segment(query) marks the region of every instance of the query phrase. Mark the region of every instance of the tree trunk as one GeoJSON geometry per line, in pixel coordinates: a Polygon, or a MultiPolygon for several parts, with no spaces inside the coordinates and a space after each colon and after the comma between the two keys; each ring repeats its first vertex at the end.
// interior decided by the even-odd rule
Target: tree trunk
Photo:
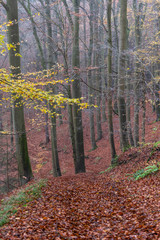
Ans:
{"type": "MultiPolygon", "coordinates": [[[[137,146],[138,146],[139,142],[139,111],[140,93],[140,88],[142,83],[141,78],[142,78],[141,69],[141,65],[136,56],[135,59],[135,70],[134,89],[134,145],[137,146]]],[[[135,40],[136,50],[138,51],[139,47],[140,48],[142,41],[142,29],[145,17],[145,14],[142,13],[142,9],[143,4],[141,3],[139,3],[139,5],[137,0],[133,0],[133,6],[135,18],[135,40]]]]}
{"type": "MultiPolygon", "coordinates": [[[[51,105],[50,104],[50,109],[53,114],[53,116],[51,116],[51,136],[52,154],[53,172],[54,177],[56,177],[61,176],[61,172],[59,162],[58,152],[57,145],[57,141],[56,124],[56,115],[54,107],[51,105]]],[[[51,69],[52,69],[53,65],[55,65],[54,61],[53,60],[53,56],[52,51],[53,53],[52,44],[52,30],[51,19],[50,4],[50,0],[45,0],[46,6],[47,25],[47,35],[48,55],[48,68],[51,69]]],[[[55,91],[55,90],[53,86],[53,95],[55,91]]]]}
{"type": "Polygon", "coordinates": [[[99,27],[98,23],[99,11],[99,5],[98,0],[94,0],[93,3],[94,1],[94,42],[95,60],[95,65],[96,69],[95,71],[96,89],[96,103],[97,107],[96,110],[96,117],[97,135],[97,140],[98,140],[102,139],[102,134],[101,117],[101,78],[100,61],[100,55],[99,48],[100,50],[99,39],[99,27]]]}
{"type": "MultiPolygon", "coordinates": [[[[32,172],[31,166],[28,153],[27,141],[25,128],[24,113],[22,101],[21,97],[15,100],[14,99],[13,110],[12,108],[13,114],[13,118],[14,128],[16,143],[16,154],[18,162],[18,168],[20,181],[21,185],[26,183],[27,182],[33,177],[32,172]]],[[[20,77],[21,72],[20,65],[20,57],[21,56],[15,55],[20,53],[19,35],[18,20],[18,15],[17,0],[7,0],[7,6],[8,8],[7,13],[8,21],[13,23],[8,26],[8,43],[14,45],[16,49],[16,51],[12,50],[14,49],[9,50],[9,57],[11,73],[13,74],[13,79],[15,79],[15,81],[18,81],[17,78],[20,77]]]]}
{"type": "Polygon", "coordinates": [[[119,25],[118,18],[120,6],[119,2],[115,2],[117,1],[115,0],[113,2],[113,9],[112,7],[113,14],[114,28],[114,32],[113,39],[114,37],[115,47],[113,48],[113,52],[114,72],[114,109],[115,113],[118,113],[118,105],[117,101],[118,89],[118,66],[119,50],[119,42],[118,25],[119,25]]]}
{"type": "Polygon", "coordinates": [[[118,69],[118,110],[119,114],[120,134],[120,138],[121,148],[124,152],[129,146],[128,136],[127,129],[126,112],[125,93],[125,88],[126,84],[125,80],[126,76],[126,52],[125,52],[127,49],[127,0],[120,0],[121,5],[120,14],[120,37],[119,50],[118,69]]]}
{"type": "Polygon", "coordinates": [[[116,157],[116,153],[114,141],[114,132],[113,128],[112,111],[112,39],[111,22],[111,16],[112,0],[108,0],[107,9],[107,14],[108,32],[108,51],[107,62],[108,66],[107,67],[108,71],[107,75],[108,79],[107,91],[108,90],[107,100],[108,108],[108,122],[109,132],[109,136],[111,151],[111,158],[112,156],[111,164],[116,164],[117,162],[116,157]]]}
{"type": "Polygon", "coordinates": [[[105,82],[106,78],[106,74],[104,65],[105,61],[105,47],[104,30],[103,26],[104,22],[104,13],[105,9],[104,0],[101,1],[100,10],[100,26],[99,31],[100,37],[100,41],[101,49],[100,47],[101,53],[101,59],[100,64],[102,68],[101,71],[102,90],[102,122],[106,122],[107,119],[106,114],[106,84],[105,82]]]}
{"type": "Polygon", "coordinates": [[[90,9],[90,18],[89,22],[90,30],[90,40],[89,44],[88,59],[88,71],[87,75],[88,79],[88,100],[90,107],[89,115],[90,123],[90,134],[92,149],[93,150],[97,148],[95,137],[94,117],[94,107],[91,106],[94,104],[93,90],[92,77],[92,70],[90,68],[92,67],[92,63],[93,47],[93,1],[89,1],[90,9]]]}
{"type": "MultiPolygon", "coordinates": [[[[80,64],[79,49],[79,7],[80,1],[78,0],[73,0],[74,12],[75,12],[74,17],[74,25],[73,40],[72,59],[72,65],[74,73],[74,80],[72,84],[72,92],[73,98],[81,98],[80,82],[79,73],[80,64]]],[[[73,106],[73,116],[74,128],[74,132],[75,136],[74,136],[76,148],[76,161],[74,162],[75,166],[75,173],[85,172],[85,166],[84,147],[83,136],[82,117],[82,113],[79,107],[75,104],[73,106]]]]}

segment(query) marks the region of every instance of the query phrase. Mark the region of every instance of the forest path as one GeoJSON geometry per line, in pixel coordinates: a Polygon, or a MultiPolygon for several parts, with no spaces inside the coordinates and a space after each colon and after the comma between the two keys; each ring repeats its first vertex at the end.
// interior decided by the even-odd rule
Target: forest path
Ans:
{"type": "MultiPolygon", "coordinates": [[[[160,239],[160,180],[159,182],[160,174],[143,179],[139,181],[134,181],[130,180],[126,177],[117,177],[116,169],[107,174],[80,174],[72,176],[65,176],[58,178],[49,178],[47,186],[42,191],[42,197],[29,203],[26,207],[21,207],[16,214],[10,218],[10,223],[1,228],[0,235],[0,239],[31,239],[35,240],[44,239],[105,239],[160,239]]],[[[123,171],[125,165],[122,165],[121,170],[123,171]]]]}

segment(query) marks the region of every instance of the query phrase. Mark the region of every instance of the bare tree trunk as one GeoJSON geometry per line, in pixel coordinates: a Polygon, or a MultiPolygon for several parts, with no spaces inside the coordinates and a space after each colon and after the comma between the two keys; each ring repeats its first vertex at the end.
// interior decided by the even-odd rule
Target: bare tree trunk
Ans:
{"type": "MultiPolygon", "coordinates": [[[[73,157],[74,163],[76,163],[76,152],[75,135],[74,130],[73,113],[73,108],[69,103],[67,106],[68,113],[69,127],[70,136],[72,145],[73,157]]],[[[69,77],[68,68],[68,50],[66,46],[65,48],[65,44],[67,47],[67,38],[65,38],[63,42],[62,40],[62,43],[64,51],[63,57],[64,59],[64,66],[65,74],[64,72],[65,78],[67,78],[69,77]]],[[[72,35],[74,34],[73,31],[73,23],[72,18],[70,14],[66,0],[63,0],[63,3],[65,7],[69,21],[72,33],[72,35]]],[[[70,84],[68,84],[67,89],[68,97],[71,98],[72,98],[71,88],[70,84]]],[[[61,30],[60,33],[62,38],[63,38],[63,34],[61,30]]]]}
{"type": "MultiPolygon", "coordinates": [[[[136,147],[139,143],[139,111],[140,93],[140,89],[142,81],[141,80],[142,76],[141,75],[141,65],[139,61],[137,60],[137,56],[135,59],[135,71],[134,90],[134,130],[134,144],[136,147]]],[[[141,46],[142,40],[142,29],[145,17],[145,14],[142,13],[143,5],[142,3],[138,3],[138,0],[133,0],[133,6],[135,18],[135,38],[136,48],[137,52],[140,46],[141,46]]]]}
{"type": "Polygon", "coordinates": [[[111,158],[112,156],[111,164],[117,164],[116,155],[116,153],[114,141],[114,133],[112,115],[112,38],[111,21],[111,16],[112,0],[108,0],[107,7],[107,14],[108,32],[108,55],[107,60],[108,66],[108,71],[107,75],[108,79],[108,84],[107,88],[108,92],[107,98],[108,108],[108,121],[109,133],[109,137],[111,149],[111,158]]]}
{"type": "Polygon", "coordinates": [[[103,26],[104,18],[104,13],[105,9],[104,0],[102,0],[100,6],[100,26],[99,30],[100,38],[101,49],[100,47],[101,53],[101,59],[100,64],[102,68],[101,71],[102,90],[102,122],[105,122],[107,120],[106,113],[106,82],[105,84],[106,77],[104,64],[105,62],[105,47],[104,30],[103,26]]]}
{"type": "MultiPolygon", "coordinates": [[[[73,98],[80,98],[81,96],[80,84],[79,71],[80,66],[79,47],[79,8],[80,0],[73,0],[74,12],[75,12],[74,17],[74,27],[73,40],[72,59],[72,65],[74,73],[74,80],[72,84],[72,92],[73,98]]],[[[85,172],[85,166],[84,147],[83,136],[82,117],[82,113],[78,106],[75,103],[73,106],[73,116],[74,128],[74,132],[75,136],[74,136],[76,148],[76,162],[74,162],[75,166],[75,173],[85,172]]]]}
{"type": "Polygon", "coordinates": [[[127,76],[127,80],[126,89],[127,92],[126,97],[126,116],[127,124],[128,138],[131,146],[134,146],[134,141],[132,133],[131,121],[131,117],[130,104],[130,97],[131,93],[130,95],[131,91],[130,82],[129,76],[127,76]]]}
{"type": "MultiPolygon", "coordinates": [[[[53,173],[54,177],[56,177],[61,176],[61,172],[59,162],[58,152],[57,145],[57,141],[56,124],[56,113],[54,107],[55,106],[50,105],[50,109],[53,114],[53,116],[51,116],[51,135],[52,153],[53,173]]],[[[52,40],[52,32],[51,17],[50,4],[50,0],[45,0],[46,6],[47,25],[47,35],[48,55],[48,68],[51,69],[55,65],[53,57],[52,40]]],[[[55,90],[53,86],[53,95],[55,92],[55,90]]]]}
{"type": "Polygon", "coordinates": [[[92,149],[93,150],[97,148],[95,137],[94,117],[94,107],[91,106],[94,104],[93,88],[92,79],[92,70],[90,69],[92,65],[93,46],[93,1],[89,1],[90,9],[90,18],[89,22],[90,26],[90,39],[88,55],[88,75],[87,73],[88,81],[88,100],[90,107],[89,117],[90,119],[90,133],[92,149]]]}
{"type": "MultiPolygon", "coordinates": [[[[20,181],[21,185],[26,183],[27,182],[33,177],[32,172],[31,166],[28,153],[27,140],[25,127],[24,114],[23,106],[22,102],[22,98],[21,97],[15,100],[14,99],[13,116],[13,121],[16,143],[16,153],[18,164],[18,168],[20,181]]],[[[20,53],[19,40],[18,14],[17,0],[7,0],[7,17],[9,22],[13,22],[8,27],[8,43],[14,45],[16,49],[15,51],[12,49],[9,50],[9,55],[10,67],[13,78],[15,81],[19,81],[16,79],[21,76],[20,62],[20,57],[18,54],[20,53]]]]}
{"type": "Polygon", "coordinates": [[[145,74],[143,69],[142,78],[142,142],[145,142],[145,130],[146,114],[146,94],[145,79],[145,74]]]}
{"type": "Polygon", "coordinates": [[[114,109],[115,113],[118,113],[118,105],[117,101],[118,89],[118,66],[119,50],[119,42],[118,25],[118,18],[120,6],[119,1],[114,0],[113,2],[113,6],[112,10],[113,12],[114,28],[114,34],[113,38],[114,36],[115,47],[113,49],[114,53],[113,51],[114,70],[114,109]]]}
{"type": "Polygon", "coordinates": [[[98,0],[94,0],[93,3],[94,1],[94,44],[95,50],[94,48],[95,54],[95,67],[97,68],[95,71],[96,89],[96,106],[97,104],[96,113],[96,117],[97,135],[97,140],[103,139],[102,138],[102,134],[101,117],[101,78],[100,61],[100,55],[99,51],[100,47],[99,42],[99,27],[98,22],[99,18],[99,5],[98,0]]]}
{"type": "Polygon", "coordinates": [[[127,49],[127,0],[120,0],[121,5],[120,16],[120,34],[119,53],[118,72],[118,110],[119,114],[120,134],[120,138],[121,148],[124,152],[129,146],[128,135],[127,130],[126,111],[125,93],[126,79],[126,52],[125,52],[127,49]]]}

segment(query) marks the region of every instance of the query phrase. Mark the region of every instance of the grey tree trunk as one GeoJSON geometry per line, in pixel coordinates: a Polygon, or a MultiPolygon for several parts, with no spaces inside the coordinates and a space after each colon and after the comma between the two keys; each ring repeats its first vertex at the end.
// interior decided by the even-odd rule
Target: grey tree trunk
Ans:
{"type": "Polygon", "coordinates": [[[121,5],[120,14],[120,35],[119,50],[118,69],[118,110],[119,114],[120,134],[120,138],[121,148],[124,152],[129,146],[128,135],[127,130],[126,111],[125,93],[126,79],[126,52],[125,52],[127,49],[127,0],[120,0],[121,5]]]}
{"type": "Polygon", "coordinates": [[[97,68],[95,71],[96,91],[96,103],[97,107],[96,110],[96,117],[97,135],[97,140],[103,139],[102,138],[102,134],[101,117],[101,80],[100,59],[100,55],[99,48],[100,50],[99,39],[99,23],[98,25],[99,19],[99,4],[98,0],[93,0],[94,4],[94,42],[95,66],[97,68]]]}
{"type": "MultiPolygon", "coordinates": [[[[70,136],[72,145],[73,157],[74,163],[76,163],[76,152],[75,135],[74,130],[73,113],[73,108],[69,103],[67,106],[68,113],[69,127],[70,136]]],[[[64,67],[65,73],[64,71],[65,78],[69,78],[68,67],[68,50],[66,46],[65,48],[65,44],[67,47],[67,40],[66,37],[64,41],[62,41],[63,45],[64,52],[63,56],[64,60],[64,67]]],[[[70,13],[66,0],[63,0],[63,4],[64,4],[69,21],[72,33],[72,35],[74,34],[73,31],[73,23],[72,18],[70,14],[70,13]]],[[[72,91],[70,84],[68,84],[67,89],[68,97],[71,98],[72,98],[71,89],[72,91]]],[[[63,34],[61,30],[60,32],[61,34],[61,38],[63,38],[63,34]]]]}
{"type": "Polygon", "coordinates": [[[145,73],[143,68],[142,78],[143,82],[142,80],[142,142],[145,142],[145,130],[146,114],[146,93],[145,78],[145,73]]]}
{"type": "MultiPolygon", "coordinates": [[[[80,0],[73,0],[74,12],[75,12],[74,17],[74,25],[73,40],[72,59],[72,65],[74,73],[74,80],[72,84],[72,92],[73,98],[80,98],[81,96],[80,82],[79,73],[80,64],[79,47],[79,10],[80,0]]],[[[85,172],[85,166],[84,147],[83,136],[82,117],[82,113],[79,107],[75,104],[73,106],[73,116],[74,128],[74,132],[75,136],[74,136],[76,148],[76,161],[74,162],[75,166],[75,173],[85,172]]]]}
{"type": "MultiPolygon", "coordinates": [[[[128,137],[130,144],[130,146],[134,146],[134,141],[132,133],[131,118],[131,108],[130,110],[131,104],[130,105],[131,99],[130,100],[131,93],[131,84],[130,77],[127,73],[126,71],[126,113],[127,127],[128,137]]],[[[127,58],[127,66],[130,67],[129,63],[130,61],[130,57],[128,53],[127,58]]],[[[127,45],[128,47],[128,42],[129,34],[127,34],[127,45]]]]}
{"type": "MultiPolygon", "coordinates": [[[[142,79],[141,69],[141,65],[139,61],[135,57],[135,70],[134,89],[134,144],[136,147],[139,143],[139,111],[140,93],[140,88],[142,84],[141,77],[142,79]]],[[[142,41],[142,29],[145,17],[145,15],[142,11],[143,7],[142,8],[143,4],[140,2],[139,4],[138,0],[133,0],[133,6],[135,18],[135,40],[136,50],[138,51],[139,47],[140,48],[142,41]]]]}
{"type": "Polygon", "coordinates": [[[127,124],[128,138],[131,146],[134,146],[134,141],[132,133],[131,120],[131,116],[130,103],[131,101],[130,100],[131,86],[129,77],[127,74],[127,78],[126,91],[127,91],[126,96],[126,116],[127,124]]]}
{"type": "Polygon", "coordinates": [[[117,113],[118,113],[118,105],[117,101],[118,89],[118,66],[119,50],[119,37],[118,30],[119,20],[118,18],[120,7],[119,1],[114,0],[113,3],[112,11],[113,11],[114,30],[113,34],[113,38],[115,43],[115,47],[113,49],[113,58],[114,66],[113,64],[114,70],[114,112],[117,113]]]}
{"type": "Polygon", "coordinates": [[[107,75],[108,83],[107,88],[108,92],[107,96],[108,112],[108,120],[109,136],[111,151],[111,164],[117,164],[116,155],[115,145],[114,140],[114,131],[113,127],[112,110],[112,38],[111,21],[111,16],[112,0],[108,0],[107,7],[107,14],[108,32],[108,49],[107,64],[107,68],[108,70],[107,75]]]}
{"type": "Polygon", "coordinates": [[[89,51],[88,52],[88,71],[87,75],[88,79],[88,100],[90,107],[89,117],[90,121],[90,134],[92,150],[96,149],[97,147],[95,137],[94,117],[94,107],[91,106],[94,104],[93,88],[92,77],[92,71],[91,69],[92,65],[93,47],[93,1],[90,0],[89,2],[90,10],[90,17],[89,21],[90,31],[89,51]]]}
{"type": "MultiPolygon", "coordinates": [[[[52,117],[51,115],[51,136],[52,154],[53,174],[55,178],[56,177],[61,176],[61,172],[59,162],[58,152],[57,145],[57,140],[56,123],[56,117],[55,113],[52,117]]],[[[50,4],[50,0],[45,0],[46,6],[46,13],[47,19],[46,24],[47,22],[47,36],[48,54],[48,68],[50,69],[55,65],[53,57],[52,40],[52,30],[51,17],[50,4]]],[[[54,106],[50,105],[51,112],[55,112],[54,106]]],[[[55,91],[55,90],[53,87],[53,95],[55,91]]]]}
{"type": "Polygon", "coordinates": [[[106,73],[104,65],[105,61],[105,47],[106,47],[105,45],[104,30],[103,26],[104,22],[104,13],[105,9],[104,0],[102,0],[100,6],[100,24],[99,31],[100,37],[100,41],[101,49],[100,47],[101,53],[101,59],[100,64],[102,68],[101,70],[102,92],[102,122],[105,122],[107,120],[106,113],[106,81],[105,83],[106,77],[106,73]]]}
{"type": "MultiPolygon", "coordinates": [[[[16,155],[18,163],[18,167],[20,182],[21,185],[26,183],[27,182],[33,177],[32,172],[30,161],[28,153],[27,140],[25,127],[24,114],[23,106],[22,102],[22,98],[17,98],[19,99],[14,100],[13,109],[12,108],[14,128],[16,144],[16,155]]],[[[12,48],[9,52],[10,69],[12,74],[13,74],[13,79],[15,79],[15,81],[19,81],[17,79],[21,74],[20,57],[15,53],[19,54],[20,52],[19,36],[18,17],[18,13],[17,0],[7,0],[7,15],[8,21],[10,21],[13,23],[8,26],[8,44],[12,44],[16,47],[16,51],[15,52],[12,48]]]]}

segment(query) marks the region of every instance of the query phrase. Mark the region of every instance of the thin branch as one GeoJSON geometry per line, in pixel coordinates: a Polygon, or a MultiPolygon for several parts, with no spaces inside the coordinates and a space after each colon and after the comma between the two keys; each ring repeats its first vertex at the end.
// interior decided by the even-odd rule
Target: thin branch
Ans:
{"type": "Polygon", "coordinates": [[[0,4],[4,7],[6,11],[9,11],[9,8],[7,4],[3,2],[5,1],[1,0],[0,0],[0,4]]]}

